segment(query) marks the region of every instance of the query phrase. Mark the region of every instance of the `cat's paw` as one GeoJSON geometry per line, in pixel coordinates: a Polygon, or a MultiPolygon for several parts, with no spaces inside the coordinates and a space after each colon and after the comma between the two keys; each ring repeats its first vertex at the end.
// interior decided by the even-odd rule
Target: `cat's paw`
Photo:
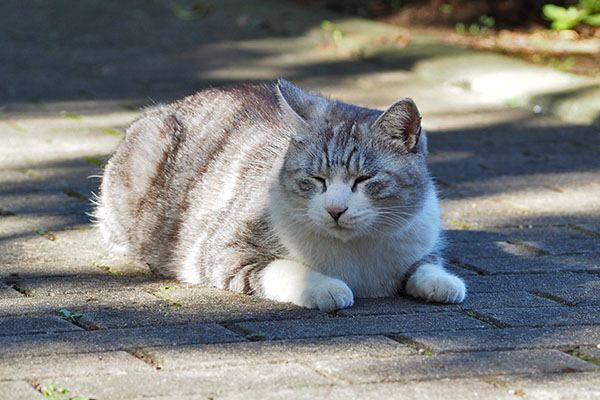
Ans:
{"type": "Polygon", "coordinates": [[[354,301],[353,294],[351,290],[345,283],[340,280],[324,276],[316,285],[305,289],[301,296],[300,302],[302,306],[313,309],[318,309],[321,311],[329,312],[349,307],[353,305],[354,301]]]}
{"type": "Polygon", "coordinates": [[[447,272],[442,268],[433,264],[425,264],[420,266],[410,278],[406,285],[406,292],[412,296],[430,301],[444,303],[460,303],[466,298],[466,287],[461,279],[447,272]]]}
{"type": "Polygon", "coordinates": [[[352,291],[343,281],[332,278],[310,269],[304,265],[290,260],[276,260],[267,266],[262,273],[261,281],[264,297],[275,301],[290,302],[303,307],[329,312],[352,306],[354,301],[352,291]]]}

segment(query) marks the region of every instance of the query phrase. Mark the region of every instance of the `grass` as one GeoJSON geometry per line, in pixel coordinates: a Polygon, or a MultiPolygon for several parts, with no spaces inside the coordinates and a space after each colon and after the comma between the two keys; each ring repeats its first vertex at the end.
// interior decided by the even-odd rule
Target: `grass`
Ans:
{"type": "Polygon", "coordinates": [[[62,309],[58,311],[62,314],[60,317],[72,323],[77,325],[80,318],[83,317],[83,313],[73,313],[65,309],[62,309]]]}
{"type": "Polygon", "coordinates": [[[88,156],[85,156],[84,159],[89,162],[97,166],[102,167],[106,164],[102,161],[96,158],[88,156]]]}
{"type": "Polygon", "coordinates": [[[77,396],[73,397],[69,396],[69,390],[63,387],[59,386],[54,382],[46,386],[39,388],[39,391],[46,397],[52,400],[92,400],[88,397],[83,397],[77,396]]]}
{"type": "Polygon", "coordinates": [[[586,354],[576,350],[574,350],[570,353],[574,356],[579,358],[584,361],[589,362],[595,365],[600,366],[600,359],[592,356],[588,354],[586,354]]]}
{"type": "Polygon", "coordinates": [[[48,230],[44,228],[40,228],[35,232],[39,235],[51,241],[56,241],[56,236],[48,231],[48,230]]]}
{"type": "Polygon", "coordinates": [[[90,199],[83,195],[72,190],[65,190],[64,193],[68,196],[76,199],[82,202],[89,203],[91,202],[90,199]]]}
{"type": "Polygon", "coordinates": [[[101,130],[103,131],[101,132],[120,138],[124,137],[123,136],[123,134],[113,129],[109,128],[105,128],[101,130]]]}
{"type": "Polygon", "coordinates": [[[60,114],[62,117],[69,118],[75,120],[79,120],[83,119],[79,116],[73,113],[64,110],[60,112],[60,114]]]}

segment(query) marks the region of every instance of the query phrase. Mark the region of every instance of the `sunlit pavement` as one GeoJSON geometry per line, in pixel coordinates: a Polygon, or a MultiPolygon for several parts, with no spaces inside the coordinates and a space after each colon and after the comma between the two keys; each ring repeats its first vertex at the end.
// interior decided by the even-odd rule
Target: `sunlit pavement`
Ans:
{"type": "Polygon", "coordinates": [[[76,396],[100,399],[283,398],[478,398],[591,399],[600,397],[600,132],[598,124],[598,82],[505,58],[450,47],[398,28],[280,2],[201,2],[195,8],[164,1],[27,3],[9,0],[0,5],[2,63],[0,70],[0,182],[0,398],[20,399],[76,396]],[[141,107],[175,99],[209,86],[256,80],[273,80],[280,76],[338,99],[379,109],[402,97],[414,97],[422,112],[430,149],[430,166],[441,193],[449,270],[465,278],[470,293],[461,305],[435,305],[404,298],[357,300],[353,308],[328,314],[209,288],[158,280],[128,260],[110,255],[101,245],[88,217],[102,166],[141,107]]]}

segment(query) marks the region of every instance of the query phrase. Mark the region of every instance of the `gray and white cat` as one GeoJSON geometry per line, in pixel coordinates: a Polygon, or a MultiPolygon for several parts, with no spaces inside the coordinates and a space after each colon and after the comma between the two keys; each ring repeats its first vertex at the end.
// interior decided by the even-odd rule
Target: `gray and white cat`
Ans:
{"type": "Polygon", "coordinates": [[[128,253],[148,265],[155,273],[193,284],[203,284],[327,311],[353,306],[354,297],[381,297],[406,293],[418,298],[445,303],[462,302],[467,292],[462,280],[446,272],[442,265],[438,198],[426,165],[427,146],[418,109],[411,99],[401,99],[382,112],[329,100],[317,94],[306,92],[281,79],[277,84],[251,84],[219,89],[208,89],[177,102],[150,110],[131,125],[104,172],[96,218],[104,238],[115,248],[128,253]]]}

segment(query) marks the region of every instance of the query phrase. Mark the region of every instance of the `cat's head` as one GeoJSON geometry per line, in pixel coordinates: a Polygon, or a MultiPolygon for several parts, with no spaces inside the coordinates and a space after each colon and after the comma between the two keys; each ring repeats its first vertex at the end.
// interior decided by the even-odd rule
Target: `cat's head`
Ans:
{"type": "Polygon", "coordinates": [[[344,241],[363,235],[386,234],[406,226],[422,206],[431,184],[426,165],[426,140],[421,128],[419,111],[411,99],[402,99],[393,104],[384,112],[362,108],[339,102],[329,100],[317,94],[306,92],[281,79],[278,84],[279,103],[283,118],[292,125],[295,131],[280,174],[279,183],[289,218],[293,224],[322,235],[338,238],[344,241]]]}

